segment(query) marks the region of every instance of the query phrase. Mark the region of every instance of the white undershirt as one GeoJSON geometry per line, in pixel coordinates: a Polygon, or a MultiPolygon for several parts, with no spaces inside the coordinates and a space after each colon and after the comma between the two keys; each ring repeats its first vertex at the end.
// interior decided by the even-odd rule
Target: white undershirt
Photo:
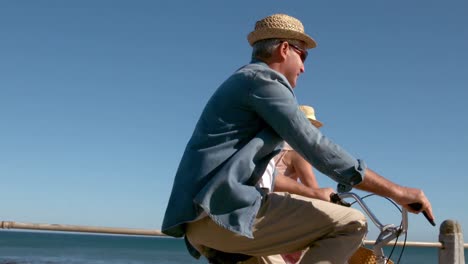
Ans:
{"type": "Polygon", "coordinates": [[[257,186],[261,188],[268,189],[268,192],[271,192],[273,189],[273,184],[275,167],[275,163],[274,159],[271,159],[269,162],[265,171],[261,178],[257,184],[257,186]]]}

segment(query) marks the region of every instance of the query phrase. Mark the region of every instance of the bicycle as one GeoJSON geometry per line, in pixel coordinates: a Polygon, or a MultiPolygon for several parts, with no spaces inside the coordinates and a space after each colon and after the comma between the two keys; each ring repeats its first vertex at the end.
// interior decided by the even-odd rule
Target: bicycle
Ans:
{"type": "MultiPolygon", "coordinates": [[[[351,192],[344,192],[346,193],[332,194],[331,197],[331,201],[338,204],[348,207],[357,202],[365,213],[379,230],[380,232],[372,248],[373,255],[372,258],[376,260],[369,263],[386,264],[393,263],[390,259],[396,246],[399,237],[404,234],[405,236],[403,245],[397,263],[399,263],[403,254],[406,242],[408,226],[408,211],[404,208],[400,208],[395,202],[388,198],[384,197],[395,205],[401,211],[401,222],[399,226],[392,224],[382,224],[363,200],[364,199],[375,194],[366,195],[362,198],[356,194],[351,192]],[[388,258],[385,256],[383,248],[391,241],[395,239],[395,242],[388,258]],[[355,200],[353,203],[349,203],[343,199],[351,198],[355,200]]],[[[420,210],[422,205],[417,203],[409,205],[413,210],[420,210]]],[[[422,212],[431,225],[436,226],[433,220],[429,218],[426,212],[422,212]]]]}

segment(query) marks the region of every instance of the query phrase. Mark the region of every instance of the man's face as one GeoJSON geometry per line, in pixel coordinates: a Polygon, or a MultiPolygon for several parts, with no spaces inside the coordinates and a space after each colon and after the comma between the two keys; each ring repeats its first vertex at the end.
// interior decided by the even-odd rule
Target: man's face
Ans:
{"type": "Polygon", "coordinates": [[[296,86],[297,80],[300,74],[301,74],[305,71],[304,64],[305,59],[307,56],[307,52],[302,45],[300,46],[288,43],[289,46],[284,63],[284,71],[283,73],[293,88],[296,86]]]}

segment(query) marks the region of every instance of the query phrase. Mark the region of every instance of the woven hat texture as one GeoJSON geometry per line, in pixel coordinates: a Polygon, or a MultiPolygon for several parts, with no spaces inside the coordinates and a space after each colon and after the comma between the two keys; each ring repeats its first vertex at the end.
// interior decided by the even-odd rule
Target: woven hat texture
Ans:
{"type": "MultiPolygon", "coordinates": [[[[373,264],[377,263],[376,261],[376,257],[372,250],[369,249],[361,246],[355,253],[348,261],[349,264],[373,264]]],[[[387,260],[389,261],[384,263],[393,264],[395,263],[392,260],[387,260]]]]}
{"type": "Polygon", "coordinates": [[[306,45],[306,49],[310,49],[316,47],[316,42],[309,36],[305,33],[303,24],[297,19],[288,15],[282,14],[275,14],[260,20],[256,22],[255,29],[246,37],[251,45],[260,40],[276,38],[283,39],[293,39],[303,41],[306,45]]]}

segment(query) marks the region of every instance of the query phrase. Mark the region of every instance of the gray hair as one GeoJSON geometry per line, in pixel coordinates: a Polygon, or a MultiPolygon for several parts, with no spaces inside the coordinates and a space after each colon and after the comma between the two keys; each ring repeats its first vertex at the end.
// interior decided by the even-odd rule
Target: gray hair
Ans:
{"type": "Polygon", "coordinates": [[[258,58],[267,59],[271,57],[274,51],[278,46],[280,44],[283,42],[287,42],[297,46],[301,46],[304,45],[301,40],[289,39],[265,39],[256,42],[253,44],[252,57],[253,58],[258,58]]]}

